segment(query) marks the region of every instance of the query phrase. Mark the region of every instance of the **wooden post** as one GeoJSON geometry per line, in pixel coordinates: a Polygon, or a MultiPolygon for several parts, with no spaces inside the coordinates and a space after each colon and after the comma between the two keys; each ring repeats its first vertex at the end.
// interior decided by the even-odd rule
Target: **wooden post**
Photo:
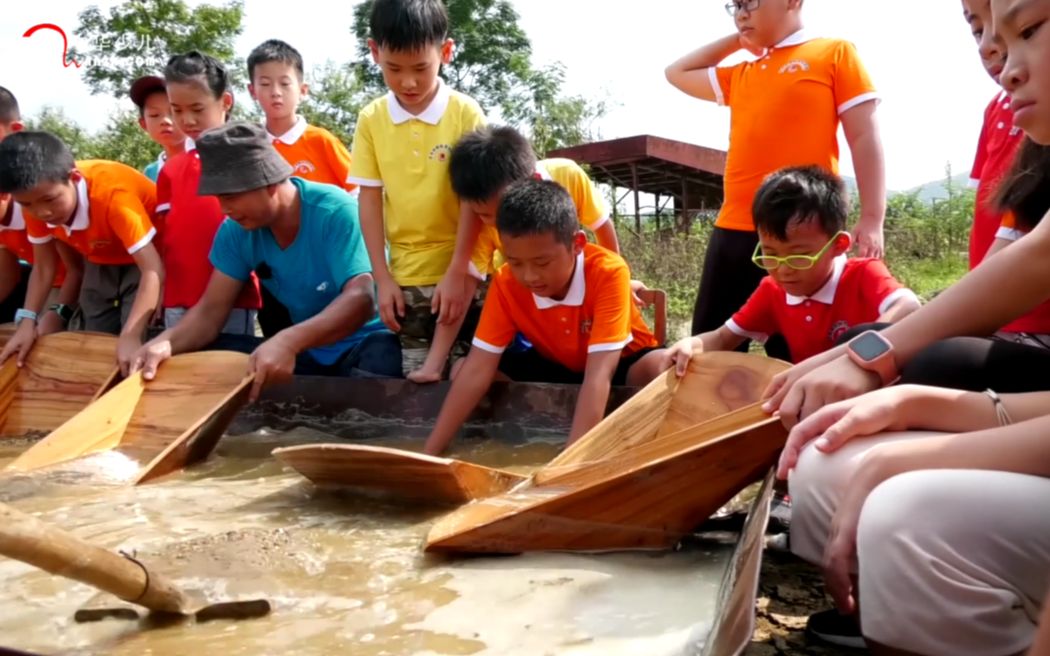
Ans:
{"type": "Polygon", "coordinates": [[[635,219],[636,231],[641,235],[640,200],[637,167],[633,162],[631,165],[632,183],[632,187],[634,196],[635,212],[635,219]]]}
{"type": "Polygon", "coordinates": [[[688,181],[686,177],[683,175],[681,180],[682,186],[682,193],[680,211],[680,225],[684,227],[687,235],[691,229],[691,223],[688,212],[689,212],[689,205],[688,200],[689,196],[688,181]]]}
{"type": "Polygon", "coordinates": [[[658,235],[661,230],[661,201],[660,194],[655,194],[655,213],[656,229],[658,235]]]}

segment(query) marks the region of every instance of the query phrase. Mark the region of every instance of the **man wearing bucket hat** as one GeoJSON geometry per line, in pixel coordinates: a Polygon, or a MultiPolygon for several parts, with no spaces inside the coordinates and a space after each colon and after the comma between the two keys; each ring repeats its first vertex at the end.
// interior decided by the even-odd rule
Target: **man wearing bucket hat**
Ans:
{"type": "Polygon", "coordinates": [[[162,361],[174,354],[209,347],[235,348],[251,352],[250,367],[255,376],[252,397],[253,401],[265,385],[289,379],[292,374],[345,376],[401,376],[400,351],[397,336],[383,328],[376,316],[373,277],[359,226],[357,201],[337,187],[291,177],[292,168],[273,147],[263,127],[243,122],[235,122],[204,132],[196,142],[202,168],[198,194],[216,196],[227,217],[216,234],[209,256],[214,269],[203,297],[178,324],[144,345],[132,364],[149,381],[162,361]],[[294,325],[267,339],[226,337],[215,341],[239,293],[253,271],[276,299],[288,308],[294,325]]]}

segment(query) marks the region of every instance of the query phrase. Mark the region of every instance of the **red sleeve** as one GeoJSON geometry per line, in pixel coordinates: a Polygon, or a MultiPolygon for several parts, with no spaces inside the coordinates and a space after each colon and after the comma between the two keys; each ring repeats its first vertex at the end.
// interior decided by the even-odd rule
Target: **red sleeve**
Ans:
{"type": "Polygon", "coordinates": [[[976,153],[970,175],[972,185],[975,186],[983,178],[983,170],[988,158],[987,145],[988,133],[991,120],[991,114],[994,107],[998,102],[998,97],[985,109],[983,122],[979,138],[976,153]]]}
{"type": "Polygon", "coordinates": [[[892,274],[881,260],[869,259],[858,265],[862,267],[856,274],[862,276],[860,285],[861,295],[867,307],[878,309],[876,315],[882,315],[889,307],[903,296],[908,295],[914,296],[913,292],[902,285],[892,274]]]}
{"type": "Polygon", "coordinates": [[[506,292],[504,288],[507,277],[497,274],[487,294],[473,341],[473,346],[488,352],[498,354],[502,353],[513,340],[517,332],[517,327],[512,319],[510,311],[510,300],[506,298],[506,292]]]}
{"type": "Polygon", "coordinates": [[[779,332],[774,309],[779,295],[783,294],[772,279],[767,276],[741,309],[725,324],[734,334],[762,342],[766,341],[770,335],[779,332]]]}

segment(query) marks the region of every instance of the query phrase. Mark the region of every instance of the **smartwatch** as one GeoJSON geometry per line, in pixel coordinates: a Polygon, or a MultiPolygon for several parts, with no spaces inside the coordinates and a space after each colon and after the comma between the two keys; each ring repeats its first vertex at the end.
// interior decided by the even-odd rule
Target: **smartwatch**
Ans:
{"type": "Polygon", "coordinates": [[[859,335],[848,342],[847,347],[848,356],[858,367],[877,374],[884,386],[890,385],[900,378],[894,355],[894,350],[892,344],[878,332],[870,330],[859,335]]]}
{"type": "Polygon", "coordinates": [[[64,324],[68,324],[73,315],[73,309],[69,306],[64,304],[56,303],[51,305],[48,309],[55,312],[60,318],[64,324]]]}

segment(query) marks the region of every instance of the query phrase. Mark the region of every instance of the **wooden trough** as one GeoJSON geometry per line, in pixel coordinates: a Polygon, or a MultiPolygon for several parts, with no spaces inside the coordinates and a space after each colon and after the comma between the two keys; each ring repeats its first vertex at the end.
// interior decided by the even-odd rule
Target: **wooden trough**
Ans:
{"type": "MultiPolygon", "coordinates": [[[[22,368],[18,368],[15,356],[0,365],[0,436],[10,438],[49,433],[82,410],[109,388],[119,378],[119,370],[116,366],[116,337],[107,334],[83,332],[61,332],[39,338],[22,368]]],[[[13,332],[14,324],[0,325],[0,349],[13,332]]]]}
{"type": "Polygon", "coordinates": [[[8,470],[29,471],[52,466],[111,449],[122,455],[132,464],[127,482],[139,484],[183,468],[207,457],[237,412],[246,402],[252,377],[246,375],[248,356],[240,353],[213,351],[178,355],[162,364],[155,379],[146,383],[138,373],[128,377],[84,410],[64,423],[10,464],[8,470]]]}

